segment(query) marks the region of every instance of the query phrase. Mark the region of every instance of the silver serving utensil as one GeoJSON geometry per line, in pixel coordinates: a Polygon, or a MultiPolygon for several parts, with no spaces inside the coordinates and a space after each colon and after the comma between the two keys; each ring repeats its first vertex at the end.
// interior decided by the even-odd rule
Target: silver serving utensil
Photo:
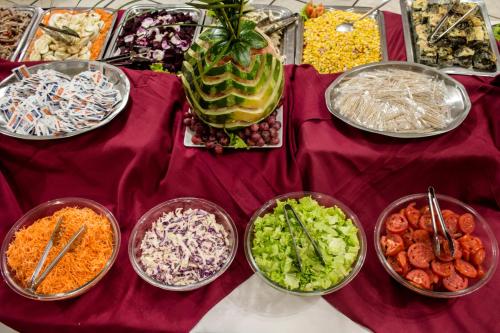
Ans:
{"type": "Polygon", "coordinates": [[[336,31],[344,33],[354,31],[354,26],[352,25],[356,22],[361,20],[365,18],[371,14],[391,1],[392,0],[384,0],[378,5],[369,10],[369,11],[357,19],[351,22],[346,22],[341,24],[336,27],[336,31]]]}
{"type": "Polygon", "coordinates": [[[148,57],[147,59],[147,54],[143,53],[138,53],[134,51],[130,52],[122,55],[114,56],[102,59],[100,61],[115,65],[130,65],[135,63],[144,62],[152,62],[148,57]]]}
{"type": "Polygon", "coordinates": [[[355,1],[351,6],[351,8],[354,8],[359,1],[360,0],[355,0],[355,1]]]}
{"type": "Polygon", "coordinates": [[[30,279],[29,288],[29,289],[33,289],[34,284],[36,279],[40,272],[47,258],[51,248],[54,246],[59,235],[60,229],[61,224],[63,220],[63,217],[60,217],[57,221],[53,230],[50,238],[43,252],[41,257],[38,262],[36,267],[30,279]]]}
{"type": "Polygon", "coordinates": [[[68,251],[72,249],[80,243],[76,241],[80,239],[80,238],[86,231],[86,226],[82,225],[77,232],[75,232],[71,238],[65,246],[48,266],[42,274],[36,280],[30,290],[35,291],[37,288],[44,280],[52,270],[55,267],[68,251]]]}
{"type": "Polygon", "coordinates": [[[68,27],[66,27],[62,28],[62,29],[50,26],[43,23],[39,23],[39,25],[42,29],[46,30],[50,30],[58,33],[68,35],[73,37],[80,38],[80,35],[74,30],[68,27]]]}
{"type": "Polygon", "coordinates": [[[268,35],[270,35],[280,30],[284,29],[294,23],[299,19],[299,13],[295,13],[290,16],[274,21],[271,21],[268,26],[263,29],[263,32],[268,35]]]}
{"type": "Polygon", "coordinates": [[[436,219],[436,214],[443,234],[448,242],[451,257],[454,257],[455,253],[455,248],[452,237],[448,230],[444,221],[438,201],[434,189],[431,185],[428,189],[429,206],[433,228],[434,235],[433,244],[435,254],[439,256],[441,251],[441,245],[439,241],[438,234],[438,229],[436,219]]]}
{"type": "Polygon", "coordinates": [[[447,13],[441,18],[438,24],[432,33],[428,36],[428,42],[431,44],[435,43],[442,38],[447,34],[460,23],[464,20],[480,7],[477,4],[470,9],[455,22],[451,26],[438,36],[436,38],[436,35],[440,30],[451,14],[453,7],[460,1],[453,1],[449,4],[447,13]]]}
{"type": "Polygon", "coordinates": [[[290,235],[291,233],[292,242],[295,252],[296,260],[297,258],[297,265],[299,269],[300,272],[302,272],[302,265],[300,256],[296,241],[295,237],[293,233],[293,230],[290,223],[287,211],[286,211],[284,207],[284,212],[285,218],[289,231],[290,235]]]}
{"type": "Polygon", "coordinates": [[[297,221],[311,243],[314,249],[315,253],[318,257],[323,265],[325,265],[326,264],[323,256],[319,247],[309,233],[307,229],[292,206],[288,204],[284,204],[284,209],[285,217],[288,218],[288,211],[291,211],[297,221]]]}

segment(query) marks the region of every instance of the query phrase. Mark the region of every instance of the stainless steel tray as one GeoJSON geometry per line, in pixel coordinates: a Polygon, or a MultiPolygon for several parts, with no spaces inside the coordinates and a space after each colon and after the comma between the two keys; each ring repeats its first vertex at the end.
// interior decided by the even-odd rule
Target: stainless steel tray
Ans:
{"type": "MultiPolygon", "coordinates": [[[[119,24],[115,30],[111,40],[106,50],[104,58],[113,56],[116,51],[117,47],[117,42],[118,38],[122,32],[123,26],[128,19],[132,15],[136,15],[148,11],[154,11],[165,10],[173,12],[181,11],[194,13],[198,15],[198,20],[197,20],[200,25],[203,24],[205,17],[205,11],[203,11],[187,5],[174,5],[170,4],[159,5],[155,4],[151,5],[142,4],[132,6],[126,10],[119,24]]],[[[201,26],[197,26],[195,30],[193,37],[193,41],[197,38],[201,30],[201,26]]]]}
{"type": "Polygon", "coordinates": [[[27,39],[35,28],[41,15],[43,11],[41,8],[32,6],[14,6],[12,7],[8,7],[16,11],[27,12],[31,14],[31,18],[30,22],[26,28],[18,42],[16,47],[9,59],[11,61],[15,61],[23,48],[25,44],[27,39]]]}
{"type": "MultiPolygon", "coordinates": [[[[282,125],[278,132],[280,142],[276,145],[267,144],[261,147],[257,146],[248,147],[247,149],[256,149],[275,148],[279,148],[283,146],[283,107],[281,106],[276,109],[277,113],[276,121],[280,121],[282,125]]],[[[197,145],[197,144],[192,143],[192,138],[194,134],[190,129],[190,128],[186,126],[184,138],[184,147],[190,147],[205,148],[205,146],[201,144],[197,145]]],[[[225,146],[224,149],[235,149],[234,147],[230,146],[225,146]]]]}
{"type": "MultiPolygon", "coordinates": [[[[297,27],[297,23],[289,26],[284,30],[282,38],[280,44],[280,54],[285,57],[284,64],[294,64],[295,58],[295,48],[296,50],[295,39],[296,31],[297,27]]],[[[271,5],[270,6],[263,4],[252,4],[251,6],[257,11],[270,11],[277,19],[290,16],[294,13],[292,11],[284,7],[271,5]]],[[[207,16],[205,24],[214,24],[210,16],[207,16]]]]}
{"type": "MultiPolygon", "coordinates": [[[[477,3],[484,21],[487,32],[489,36],[490,45],[497,59],[496,64],[497,70],[493,72],[480,71],[456,66],[438,68],[442,71],[449,74],[473,75],[482,76],[488,76],[493,77],[500,73],[500,56],[494,36],[491,24],[484,0],[461,0],[462,3],[477,3]]],[[[412,62],[418,62],[415,44],[413,24],[411,19],[412,9],[412,4],[415,0],[400,0],[400,4],[402,16],[404,37],[407,57],[407,61],[412,62]]],[[[436,0],[431,2],[437,3],[440,1],[436,0]]]]}
{"type": "Polygon", "coordinates": [[[471,107],[471,102],[463,85],[454,79],[435,68],[420,64],[396,61],[385,62],[369,64],[356,67],[342,74],[335,80],[330,85],[325,92],[325,96],[326,104],[330,112],[336,117],[350,125],[359,129],[374,133],[392,137],[405,138],[416,138],[433,136],[445,133],[454,129],[460,125],[466,119],[471,107]],[[446,101],[451,107],[451,115],[453,119],[446,128],[427,133],[401,133],[381,131],[372,129],[359,124],[340,114],[339,110],[335,107],[333,102],[340,94],[338,87],[344,79],[356,76],[361,73],[379,69],[384,69],[387,68],[408,70],[433,76],[438,77],[444,81],[448,91],[448,95],[446,101]]]}
{"type": "MultiPolygon", "coordinates": [[[[382,58],[382,61],[388,61],[387,40],[386,34],[384,17],[382,11],[377,10],[369,16],[377,21],[380,37],[380,50],[382,58]]],[[[296,39],[296,43],[295,64],[302,64],[304,43],[304,21],[300,19],[297,29],[296,39]]],[[[367,12],[372,8],[368,7],[361,7],[341,6],[324,6],[328,10],[332,9],[337,10],[347,11],[356,13],[363,14],[367,12]]],[[[333,30],[336,27],[332,27],[333,30]]]]}
{"type": "MultiPolygon", "coordinates": [[[[42,21],[44,17],[50,13],[50,10],[41,11],[39,18],[31,32],[27,38],[25,44],[20,52],[19,61],[29,61],[25,58],[27,57],[27,52],[39,28],[39,25],[42,21]]],[[[105,50],[110,38],[116,22],[117,16],[117,12],[111,9],[103,8],[97,8],[113,14],[113,17],[110,28],[106,34],[106,37],[103,44],[101,49],[99,55],[96,60],[103,58],[105,50]]],[[[91,7],[54,7],[55,10],[65,10],[82,11],[86,11],[91,9],[91,7]]]]}
{"type": "MultiPolygon", "coordinates": [[[[127,77],[122,70],[117,67],[104,63],[95,61],[66,60],[68,61],[59,61],[49,62],[29,67],[30,72],[35,72],[40,69],[50,69],[72,76],[76,75],[83,71],[87,70],[91,67],[97,68],[102,71],[105,76],[114,84],[114,87],[120,91],[122,98],[119,104],[115,105],[112,112],[101,122],[92,127],[77,131],[62,134],[55,136],[46,136],[24,135],[13,133],[2,125],[0,125],[0,133],[12,137],[29,140],[45,140],[60,139],[75,136],[98,128],[108,123],[116,117],[120,112],[124,110],[127,105],[130,91],[130,83],[127,77]]],[[[0,99],[4,94],[6,86],[17,81],[17,78],[12,74],[0,83],[0,99]]]]}

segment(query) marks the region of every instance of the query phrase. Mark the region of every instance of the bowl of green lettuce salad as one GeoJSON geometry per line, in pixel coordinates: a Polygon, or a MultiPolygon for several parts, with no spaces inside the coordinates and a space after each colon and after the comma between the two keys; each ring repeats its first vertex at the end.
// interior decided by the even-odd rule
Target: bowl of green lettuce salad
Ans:
{"type": "Polygon", "coordinates": [[[279,196],[268,201],[253,215],[245,231],[245,255],[252,269],[270,285],[279,290],[289,293],[304,296],[324,295],[339,290],[348,284],[359,272],[365,260],[367,243],[365,234],[357,216],[345,205],[329,195],[313,192],[294,192],[279,196]],[[299,267],[291,233],[286,221],[283,208],[287,204],[291,205],[318,246],[325,262],[323,263],[316,253],[313,246],[292,214],[289,214],[290,226],[293,232],[301,261],[302,271],[299,267]]]}

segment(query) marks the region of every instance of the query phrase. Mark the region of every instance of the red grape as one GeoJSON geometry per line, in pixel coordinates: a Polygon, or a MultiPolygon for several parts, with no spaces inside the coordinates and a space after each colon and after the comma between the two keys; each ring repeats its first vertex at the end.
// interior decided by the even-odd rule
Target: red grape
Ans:
{"type": "Polygon", "coordinates": [[[192,140],[191,138],[192,143],[198,145],[202,143],[202,140],[200,136],[196,135],[192,136],[192,140]]]}
{"type": "Polygon", "coordinates": [[[257,145],[261,147],[265,145],[265,142],[263,138],[261,138],[257,141],[257,145]]]}
{"type": "Polygon", "coordinates": [[[281,122],[278,121],[277,120],[273,126],[273,128],[276,128],[274,129],[279,130],[281,127],[281,122]]]}
{"type": "Polygon", "coordinates": [[[266,122],[262,122],[261,124],[260,122],[259,128],[260,126],[260,130],[264,131],[269,130],[269,124],[266,122]]]}
{"type": "Polygon", "coordinates": [[[276,120],[277,119],[273,116],[271,116],[267,119],[267,123],[271,126],[275,124],[276,120]]]}
{"type": "Polygon", "coordinates": [[[259,125],[257,124],[252,124],[250,127],[251,131],[256,132],[259,130],[259,125]]]}
{"type": "Polygon", "coordinates": [[[223,152],[223,146],[220,144],[215,144],[215,145],[214,149],[216,154],[222,154],[223,152]]]}
{"type": "Polygon", "coordinates": [[[274,128],[270,128],[269,132],[270,132],[271,137],[274,138],[278,136],[278,130],[273,127],[274,128]]]}
{"type": "Polygon", "coordinates": [[[251,139],[255,142],[257,142],[261,139],[261,135],[258,133],[254,133],[251,135],[251,139]]]}
{"type": "Polygon", "coordinates": [[[274,137],[272,138],[271,139],[270,144],[275,145],[279,144],[279,138],[275,137],[274,137]]]}

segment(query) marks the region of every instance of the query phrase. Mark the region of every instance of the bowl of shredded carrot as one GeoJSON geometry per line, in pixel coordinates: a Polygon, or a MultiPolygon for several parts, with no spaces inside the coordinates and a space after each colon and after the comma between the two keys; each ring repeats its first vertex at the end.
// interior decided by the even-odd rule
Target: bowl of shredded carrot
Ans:
{"type": "Polygon", "coordinates": [[[47,301],[67,299],[81,295],[98,283],[109,270],[117,258],[121,238],[118,224],[112,213],[105,207],[91,200],[80,198],[64,198],[46,202],[30,210],[15,223],[6,236],[1,246],[1,273],[8,286],[14,291],[21,295],[31,299],[47,301]],[[57,256],[79,229],[85,226],[85,231],[78,240],[38,285],[34,288],[30,288],[30,283],[32,276],[59,219],[62,222],[41,271],[43,272],[57,256]]]}

